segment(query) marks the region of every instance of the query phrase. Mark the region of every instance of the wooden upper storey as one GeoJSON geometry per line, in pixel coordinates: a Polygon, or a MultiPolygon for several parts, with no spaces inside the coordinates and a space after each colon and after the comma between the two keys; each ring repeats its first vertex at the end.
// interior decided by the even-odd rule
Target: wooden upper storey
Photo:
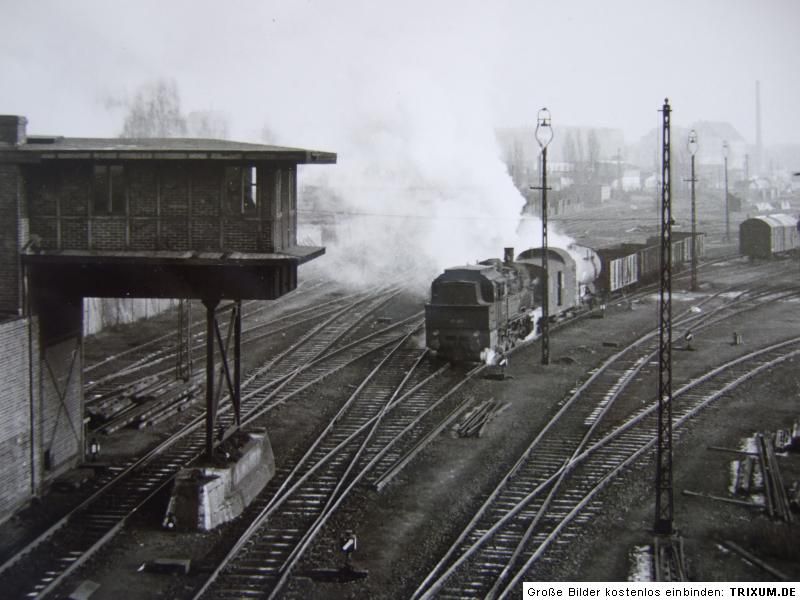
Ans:
{"type": "Polygon", "coordinates": [[[36,245],[40,250],[97,250],[101,251],[148,250],[248,252],[279,252],[296,244],[296,166],[292,164],[239,163],[225,164],[214,161],[129,161],[95,162],[72,160],[21,166],[30,234],[37,236],[36,245]]]}
{"type": "Polygon", "coordinates": [[[32,247],[40,251],[165,251],[278,253],[296,246],[297,164],[335,163],[336,154],[299,149],[215,140],[191,139],[99,139],[26,136],[14,144],[0,144],[0,163],[17,165],[20,175],[20,217],[26,220],[32,247]]]}

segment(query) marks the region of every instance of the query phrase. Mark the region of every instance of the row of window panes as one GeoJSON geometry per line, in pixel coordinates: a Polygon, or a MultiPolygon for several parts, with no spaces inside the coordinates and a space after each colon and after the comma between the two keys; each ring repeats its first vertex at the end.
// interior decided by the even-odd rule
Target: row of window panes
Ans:
{"type": "MultiPolygon", "coordinates": [[[[258,178],[256,166],[247,167],[231,166],[225,168],[225,193],[224,206],[226,211],[233,214],[252,215],[257,214],[258,192],[258,178]]],[[[94,165],[93,194],[93,214],[125,214],[125,182],[123,165],[94,165]]]]}

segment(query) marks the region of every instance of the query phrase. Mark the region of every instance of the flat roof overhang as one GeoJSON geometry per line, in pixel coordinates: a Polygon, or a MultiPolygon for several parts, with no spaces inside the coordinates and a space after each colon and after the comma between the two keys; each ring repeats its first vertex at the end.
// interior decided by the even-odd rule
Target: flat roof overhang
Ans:
{"type": "Polygon", "coordinates": [[[29,278],[32,293],[41,294],[51,292],[59,296],[79,297],[185,298],[243,300],[247,299],[266,300],[275,299],[297,288],[297,266],[325,254],[324,247],[302,247],[298,246],[281,253],[171,252],[165,251],[141,252],[55,251],[30,252],[22,255],[22,263],[29,278]]]}

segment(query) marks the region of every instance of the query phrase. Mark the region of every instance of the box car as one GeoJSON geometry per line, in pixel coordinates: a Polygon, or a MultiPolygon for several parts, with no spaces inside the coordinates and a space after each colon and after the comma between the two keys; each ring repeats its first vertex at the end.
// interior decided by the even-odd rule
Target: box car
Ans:
{"type": "Polygon", "coordinates": [[[770,258],[774,255],[784,253],[800,247],[800,232],[798,232],[798,219],[792,216],[784,214],[773,214],[753,217],[744,221],[740,224],[740,253],[751,258],[770,258]]]}
{"type": "Polygon", "coordinates": [[[597,291],[602,294],[610,294],[624,290],[637,284],[639,280],[639,260],[638,253],[644,246],[640,244],[624,244],[622,245],[596,250],[601,262],[600,276],[597,281],[597,291]]]}

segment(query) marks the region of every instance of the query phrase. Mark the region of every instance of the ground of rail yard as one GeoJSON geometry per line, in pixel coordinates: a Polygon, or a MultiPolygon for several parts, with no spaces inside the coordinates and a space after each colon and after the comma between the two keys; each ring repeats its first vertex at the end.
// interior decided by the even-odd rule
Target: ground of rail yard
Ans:
{"type": "MultiPolygon", "coordinates": [[[[552,333],[550,366],[541,365],[538,343],[512,353],[505,379],[479,379],[464,392],[479,402],[492,399],[499,410],[478,435],[462,437],[448,429],[381,492],[363,487],[346,502],[330,526],[333,530],[353,530],[358,537],[358,549],[351,559],[355,568],[369,573],[366,578],[348,583],[324,583],[298,573],[288,595],[319,598],[408,598],[491,490],[560,403],[600,360],[628,341],[657,325],[657,298],[656,294],[641,302],[610,302],[603,318],[591,319],[552,333]]],[[[683,537],[690,579],[704,581],[775,580],[775,570],[792,580],[800,580],[800,548],[795,527],[769,518],[763,510],[713,498],[728,497],[739,453],[756,433],[790,429],[800,417],[800,361],[796,359],[748,383],[703,412],[675,435],[674,470],[675,526],[683,537]],[[737,549],[752,553],[753,561],[746,560],[737,549]]],[[[197,582],[191,571],[206,569],[216,558],[211,552],[224,531],[195,534],[168,532],[160,528],[165,499],[157,499],[120,533],[115,549],[89,561],[88,571],[73,578],[75,586],[87,577],[101,585],[91,598],[182,598],[197,582]],[[149,561],[164,559],[191,560],[190,575],[154,572],[140,567],[149,561]]],[[[604,510],[569,546],[569,559],[546,567],[548,578],[555,580],[623,581],[635,575],[637,549],[651,544],[655,475],[651,456],[626,473],[601,496],[604,510]]],[[[692,351],[682,350],[678,339],[673,354],[673,372],[701,374],[720,361],[800,332],[800,302],[780,302],[731,324],[728,331],[695,336],[692,351]],[[734,330],[743,338],[741,346],[731,343],[734,330]]],[[[323,389],[313,405],[288,404],[276,412],[269,431],[277,462],[297,449],[299,441],[313,434],[334,411],[337,389],[349,385],[345,374],[323,389]]],[[[55,492],[0,527],[0,534],[25,528],[40,513],[56,510],[81,492],[55,492]]],[[[139,450],[148,439],[130,434],[104,450],[101,461],[139,450]]],[[[697,295],[677,291],[672,299],[675,310],[687,308],[716,288],[711,272],[697,295]]],[[[777,457],[785,482],[800,480],[800,450],[777,457]]],[[[320,566],[337,568],[344,557],[331,547],[315,553],[320,566]]],[[[86,344],[115,344],[108,338],[91,340],[86,344]]],[[[121,327],[115,336],[131,335],[121,327]]],[[[144,435],[158,437],[158,430],[144,435]]]]}

